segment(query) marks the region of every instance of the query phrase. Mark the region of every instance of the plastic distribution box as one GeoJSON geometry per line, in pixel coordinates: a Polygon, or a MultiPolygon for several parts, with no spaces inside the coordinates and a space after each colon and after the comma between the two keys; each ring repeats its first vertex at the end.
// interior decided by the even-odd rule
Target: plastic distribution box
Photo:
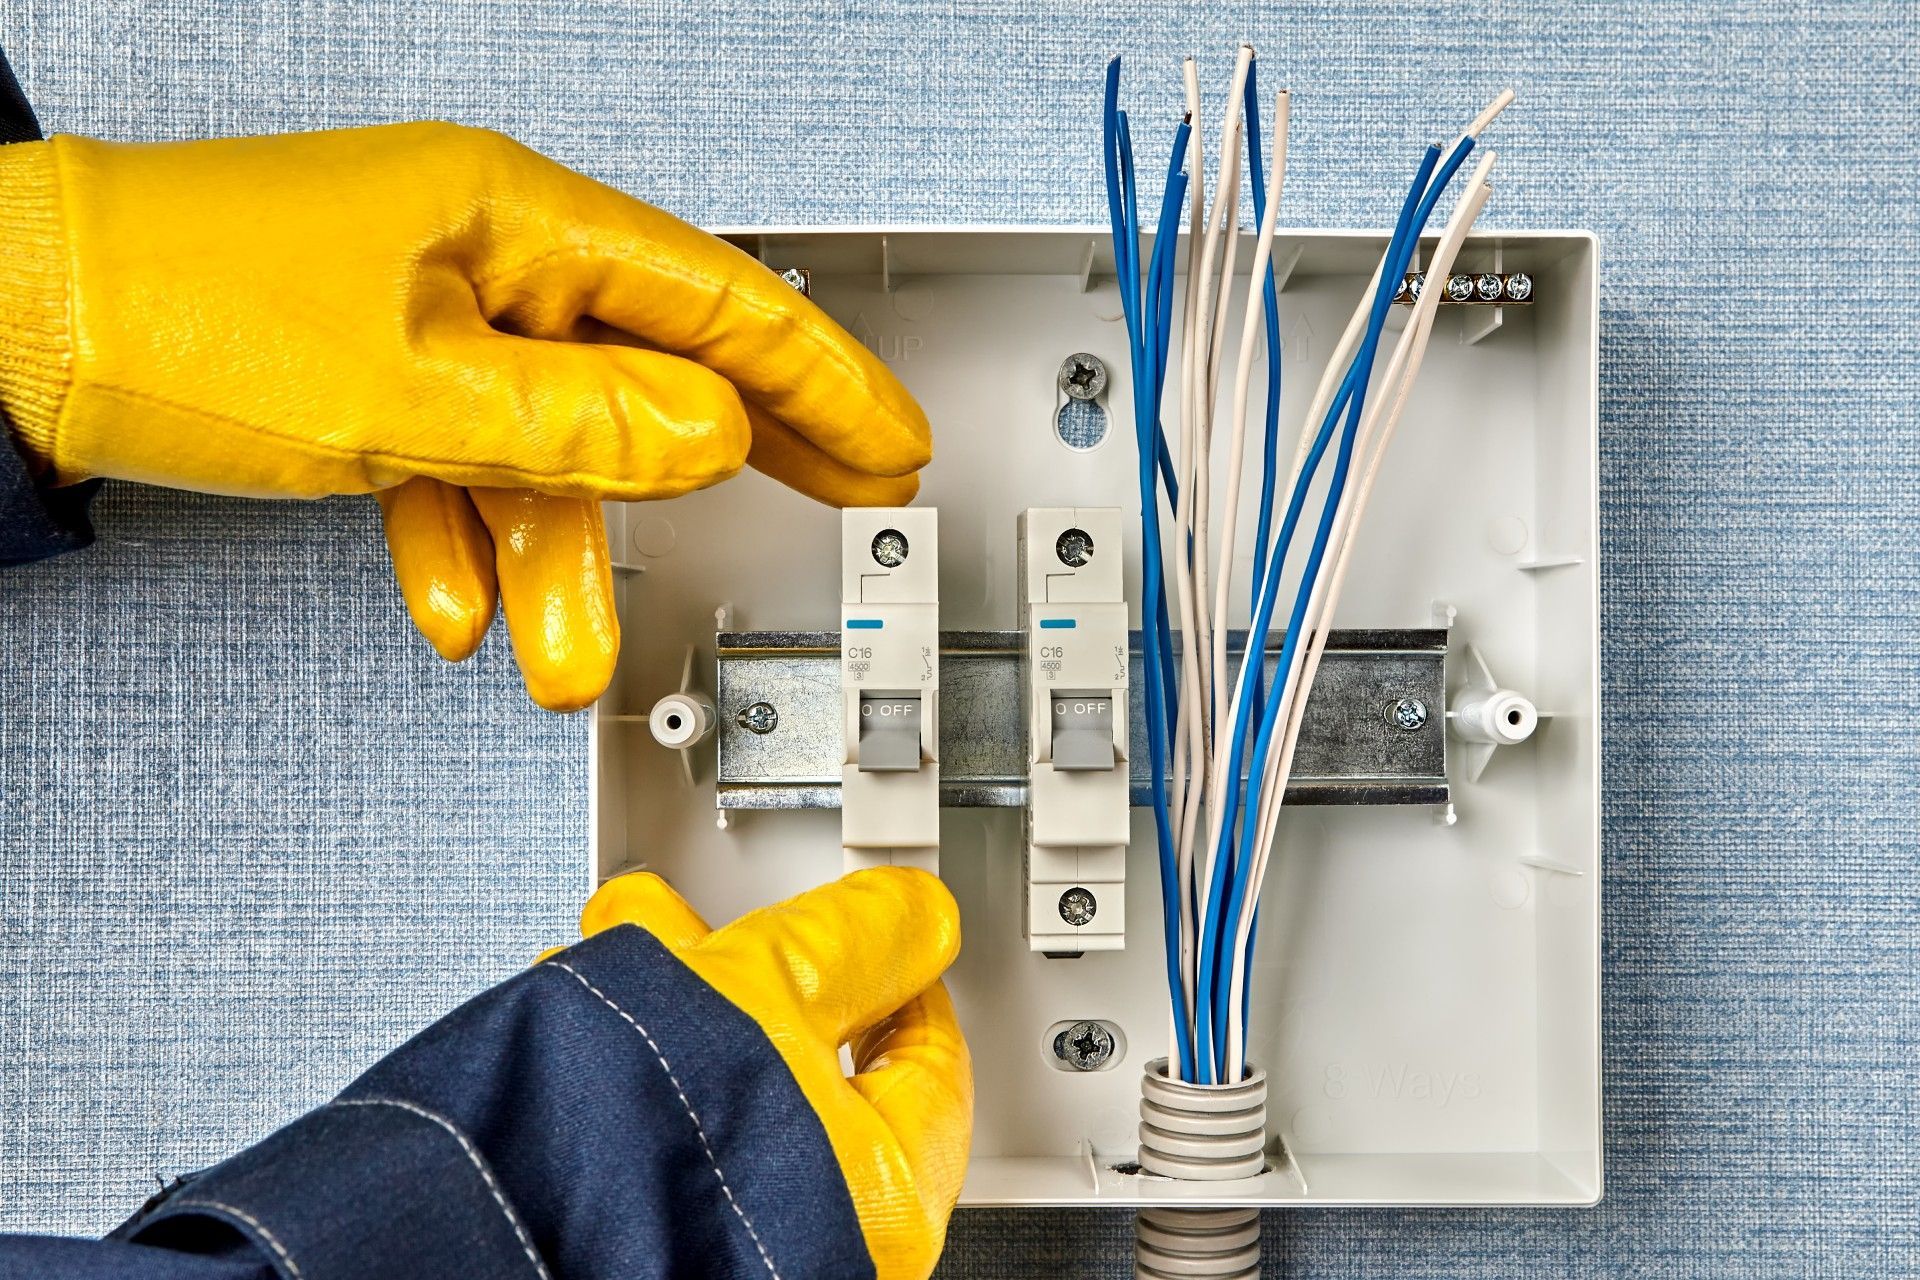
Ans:
{"type": "MultiPolygon", "coordinates": [[[[963,1205],[1132,1205],[1161,1202],[1297,1205],[1591,1204],[1602,1196],[1597,500],[1597,249],[1585,232],[1499,232],[1470,239],[1457,270],[1527,272],[1534,292],[1526,306],[1442,308],[1420,378],[1360,531],[1336,626],[1392,629],[1450,623],[1447,684],[1454,691],[1485,668],[1540,709],[1538,731],[1480,764],[1463,742],[1449,741],[1450,805],[1293,807],[1285,813],[1263,902],[1248,1056],[1269,1069],[1273,1163],[1263,1176],[1235,1184],[1174,1183],[1132,1173],[1142,1064],[1167,1052],[1168,1024],[1155,845],[1148,811],[1134,809],[1124,950],[1059,960],[1030,952],[1022,937],[1021,810],[943,809],[940,866],[963,911],[965,947],[948,981],[974,1051],[977,1126],[963,1205]],[[1081,1019],[1105,1020],[1121,1031],[1117,1059],[1099,1072],[1061,1070],[1052,1031],[1081,1019]]],[[[929,412],[937,446],[918,501],[939,507],[941,629],[1017,628],[1016,518],[1029,506],[1118,506],[1128,513],[1127,592],[1138,595],[1138,492],[1125,334],[1104,230],[978,229],[743,230],[726,235],[776,269],[805,268],[815,300],[889,363],[929,412]],[[1062,442],[1057,370],[1076,351],[1096,354],[1109,370],[1105,440],[1084,448],[1062,442]]],[[[592,878],[646,866],[661,873],[717,922],[837,876],[842,862],[839,813],[828,809],[718,814],[713,740],[679,753],[651,737],[644,716],[656,699],[682,686],[713,694],[716,630],[830,631],[839,624],[840,516],[751,472],[717,488],[661,503],[608,507],[625,641],[614,686],[593,711],[592,878]]],[[[1284,351],[1283,463],[1323,366],[1385,244],[1375,231],[1281,232],[1275,250],[1284,351]]],[[[1076,409],[1067,434],[1082,445],[1102,424],[1076,409]]],[[[1251,518],[1239,536],[1238,583],[1250,574],[1251,518]]]]}

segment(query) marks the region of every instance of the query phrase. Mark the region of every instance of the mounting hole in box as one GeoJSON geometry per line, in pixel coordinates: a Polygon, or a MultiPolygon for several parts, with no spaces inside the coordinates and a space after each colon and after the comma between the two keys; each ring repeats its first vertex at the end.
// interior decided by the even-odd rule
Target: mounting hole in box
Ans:
{"type": "Polygon", "coordinates": [[[1107,440],[1110,430],[1110,422],[1104,407],[1095,401],[1066,399],[1054,416],[1054,432],[1059,441],[1069,449],[1084,452],[1096,449],[1107,440]]]}

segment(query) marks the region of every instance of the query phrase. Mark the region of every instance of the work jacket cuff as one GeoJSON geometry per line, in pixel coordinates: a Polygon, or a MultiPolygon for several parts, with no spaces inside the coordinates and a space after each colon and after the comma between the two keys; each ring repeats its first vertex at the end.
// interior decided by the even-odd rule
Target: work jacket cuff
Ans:
{"type": "Polygon", "coordinates": [[[468,1137],[444,1117],[414,1103],[337,1101],[307,1115],[221,1165],[179,1181],[114,1233],[114,1238],[190,1253],[211,1252],[237,1231],[287,1280],[413,1280],[447,1273],[450,1265],[470,1280],[516,1280],[547,1275],[514,1209],[505,1199],[490,1168],[468,1137]]]}

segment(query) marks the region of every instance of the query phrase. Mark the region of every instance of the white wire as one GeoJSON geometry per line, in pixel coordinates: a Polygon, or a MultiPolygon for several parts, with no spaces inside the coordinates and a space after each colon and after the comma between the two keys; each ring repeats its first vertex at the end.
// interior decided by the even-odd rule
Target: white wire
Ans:
{"type": "MultiPolygon", "coordinates": [[[[1259,843],[1251,889],[1243,898],[1241,918],[1235,922],[1236,943],[1230,990],[1230,1021],[1240,1021],[1245,953],[1284,794],[1284,783],[1290,772],[1304,707],[1325,643],[1327,627],[1319,625],[1321,618],[1332,618],[1332,606],[1325,593],[1330,584],[1336,602],[1345,558],[1371,483],[1371,476],[1414,383],[1412,372],[1402,378],[1397,370],[1409,356],[1416,374],[1439,300],[1437,294],[1427,307],[1413,310],[1428,317],[1423,328],[1411,317],[1382,382],[1388,394],[1377,400],[1361,425],[1362,440],[1356,441],[1367,477],[1358,491],[1360,507],[1350,509],[1345,497],[1337,514],[1331,556],[1323,558],[1321,581],[1315,582],[1302,628],[1308,643],[1297,647],[1292,678],[1292,690],[1281,695],[1288,700],[1282,707],[1282,752],[1269,756],[1263,782],[1258,831],[1259,843]],[[1395,404],[1380,444],[1373,446],[1372,461],[1367,463],[1367,444],[1383,403],[1395,404]]],[[[1338,346],[1306,419],[1307,426],[1322,420],[1336,381],[1347,367],[1350,351],[1357,341],[1385,265],[1382,258],[1338,346]]],[[[1459,225],[1461,238],[1486,198],[1485,177],[1493,158],[1485,155],[1468,183],[1469,195],[1476,193],[1478,203],[1464,224],[1456,224],[1467,199],[1463,198],[1447,227],[1459,225]]],[[[1462,138],[1475,137],[1515,100],[1512,90],[1505,90],[1463,131],[1462,138]]],[[[1314,435],[1303,428],[1286,491],[1293,489],[1314,435]]],[[[1451,271],[1451,253],[1438,269],[1429,268],[1437,279],[1451,271]]],[[[1229,1025],[1229,1044],[1244,1045],[1244,1026],[1237,1036],[1229,1025]]],[[[1282,573],[1282,565],[1272,564],[1270,574],[1282,573]]],[[[1243,656],[1242,680],[1248,675],[1243,656]]]]}
{"type": "MultiPolygon", "coordinates": [[[[1281,751],[1270,757],[1247,891],[1236,930],[1229,972],[1228,1079],[1237,1079],[1244,1068],[1245,1029],[1240,1015],[1243,999],[1246,955],[1254,913],[1274,841],[1285,785],[1296,749],[1306,701],[1324,649],[1357,530],[1387,446],[1408,401],[1426,351],[1442,291],[1436,288],[1423,291],[1389,362],[1382,385],[1387,394],[1364,415],[1355,445],[1364,462],[1356,484],[1349,484],[1336,510],[1329,556],[1312,588],[1302,630],[1308,643],[1299,647],[1283,692],[1281,751]]],[[[1482,157],[1445,228],[1429,265],[1432,278],[1445,279],[1466,236],[1492,192],[1486,180],[1495,157],[1490,151],[1482,157]]]]}
{"type": "MultiPolygon", "coordinates": [[[[1243,468],[1254,350],[1263,335],[1265,292],[1263,283],[1270,264],[1284,180],[1287,153],[1290,93],[1282,88],[1276,97],[1274,157],[1266,194],[1265,215],[1258,230],[1255,255],[1251,264],[1232,397],[1233,414],[1227,454],[1228,468],[1223,510],[1237,513],[1243,468]]],[[[1227,617],[1238,520],[1223,520],[1217,562],[1220,566],[1213,615],[1223,621],[1227,617]]],[[[1218,672],[1226,671],[1228,631],[1223,624],[1213,634],[1213,667],[1218,672]]],[[[1215,724],[1226,723],[1228,688],[1222,680],[1216,689],[1215,724]]],[[[1216,750],[1215,795],[1220,792],[1219,763],[1228,753],[1216,750]]]]}
{"type": "Polygon", "coordinates": [[[1215,276],[1222,234],[1231,246],[1238,240],[1239,146],[1246,85],[1253,57],[1253,47],[1243,43],[1238,50],[1221,135],[1221,173],[1207,221],[1198,264],[1189,283],[1190,308],[1182,315],[1185,332],[1182,395],[1191,467],[1182,480],[1187,515],[1176,535],[1190,560],[1187,599],[1183,601],[1183,676],[1181,717],[1186,733],[1189,768],[1175,863],[1199,888],[1193,916],[1195,944],[1184,957],[1194,973],[1193,989],[1197,992],[1199,922],[1205,918],[1211,895],[1213,848],[1195,849],[1209,779],[1209,748],[1218,726],[1211,707],[1217,674],[1212,663],[1214,620],[1207,590],[1208,515],[1211,506],[1213,381],[1217,367],[1215,316],[1224,315],[1233,254],[1224,255],[1226,275],[1215,276]]]}
{"type": "MultiPolygon", "coordinates": [[[[1299,679],[1309,652],[1325,644],[1325,630],[1319,626],[1331,577],[1327,570],[1341,557],[1355,524],[1349,520],[1358,486],[1350,483],[1342,494],[1329,535],[1328,551],[1322,558],[1321,573],[1310,588],[1308,605],[1301,622],[1302,642],[1296,644],[1290,671],[1280,674],[1285,682],[1277,731],[1297,737],[1299,726],[1295,703],[1305,706],[1301,691],[1310,691],[1310,680],[1299,679]]],[[[1424,341],[1416,341],[1418,318],[1435,315],[1441,294],[1436,290],[1421,295],[1380,379],[1383,394],[1371,398],[1356,434],[1354,452],[1363,467],[1383,409],[1394,401],[1409,360],[1415,372],[1424,353],[1424,341]]],[[[1485,153],[1466,186],[1470,193],[1485,183],[1494,153],[1485,153]]],[[[1269,785],[1263,787],[1261,816],[1264,830],[1269,808],[1279,806],[1279,788],[1269,785]]],[[[1270,753],[1266,762],[1266,780],[1284,779],[1280,753],[1270,753]]],[[[1447,222],[1440,244],[1456,229],[1466,203],[1464,197],[1447,222]]],[[[1451,257],[1441,264],[1437,248],[1431,267],[1442,280],[1451,263],[1451,257]]]]}
{"type": "MultiPolygon", "coordinates": [[[[1199,259],[1204,232],[1205,159],[1201,125],[1201,103],[1195,59],[1188,57],[1183,64],[1183,84],[1190,131],[1188,156],[1190,201],[1185,288],[1182,299],[1180,449],[1176,475],[1181,488],[1175,514],[1176,543],[1173,556],[1179,627],[1184,638],[1192,630],[1192,589],[1187,573],[1184,532],[1190,500],[1193,430],[1185,388],[1191,385],[1193,352],[1186,318],[1195,313],[1200,274],[1199,259]]],[[[1198,686],[1197,656],[1183,643],[1180,711],[1173,726],[1171,818],[1177,831],[1190,821],[1186,814],[1198,811],[1199,793],[1192,780],[1203,772],[1203,725],[1189,723],[1193,701],[1189,691],[1198,686]]],[[[1194,1031],[1192,1018],[1197,982],[1197,904],[1193,901],[1191,846],[1177,846],[1176,862],[1181,914],[1178,957],[1187,1016],[1185,1030],[1190,1041],[1194,1031]]],[[[1177,1036],[1170,1041],[1168,1061],[1172,1070],[1181,1063],[1177,1036]]],[[[1156,624],[1143,607],[1143,627],[1156,624]]]]}
{"type": "MultiPolygon", "coordinates": [[[[1341,523],[1348,509],[1347,498],[1345,494],[1336,515],[1336,528],[1331,532],[1330,545],[1331,555],[1323,557],[1323,577],[1314,584],[1302,625],[1308,644],[1296,646],[1294,672],[1281,674],[1290,681],[1281,711],[1284,718],[1293,708],[1295,687],[1290,678],[1301,669],[1306,654],[1324,647],[1326,630],[1318,625],[1327,582],[1326,567],[1344,556],[1343,545],[1352,527],[1341,523]]],[[[1386,375],[1382,380],[1383,396],[1375,398],[1361,425],[1356,444],[1356,453],[1364,460],[1372,426],[1384,405],[1395,399],[1402,368],[1411,355],[1415,373],[1426,349],[1423,338],[1416,347],[1412,340],[1415,330],[1414,317],[1436,314],[1439,301],[1437,293],[1430,301],[1424,292],[1412,310],[1414,314],[1388,363],[1386,375]]],[[[1269,831],[1274,821],[1268,809],[1279,805],[1283,788],[1264,784],[1262,800],[1262,831],[1269,831]]],[[[1483,127],[1513,100],[1512,90],[1505,90],[1476,121],[1462,137],[1473,136],[1471,130],[1483,127]]],[[[1469,194],[1485,184],[1496,154],[1487,152],[1477,163],[1467,187],[1469,194]]],[[[1464,196],[1443,230],[1441,244],[1445,245],[1447,236],[1459,226],[1459,235],[1463,238],[1471,220],[1464,224],[1458,223],[1466,204],[1464,196]]],[[[1267,762],[1267,778],[1269,782],[1276,776],[1283,781],[1287,775],[1281,765],[1282,756],[1270,755],[1267,762]]],[[[1437,249],[1435,259],[1428,267],[1434,278],[1444,280],[1451,267],[1452,257],[1440,264],[1437,249]]],[[[1311,689],[1311,675],[1298,685],[1300,709],[1304,709],[1305,693],[1311,689]]],[[[1299,728],[1296,717],[1282,719],[1279,727],[1284,728],[1291,724],[1290,734],[1297,739],[1299,728]]],[[[1409,377],[1404,389],[1398,391],[1398,404],[1402,406],[1412,384],[1409,377]]],[[[1384,258],[1374,272],[1373,283],[1376,287],[1385,265],[1384,258]]],[[[1303,431],[1300,454],[1303,460],[1309,438],[1303,431]]],[[[1362,304],[1370,311],[1372,300],[1372,286],[1362,304]]],[[[1290,765],[1291,754],[1287,751],[1284,757],[1290,765]]],[[[1308,422],[1319,421],[1316,414],[1308,422]]],[[[1348,495],[1355,490],[1349,485],[1348,495]]]]}
{"type": "Polygon", "coordinates": [[[1209,218],[1203,255],[1199,311],[1188,323],[1196,328],[1196,382],[1185,390],[1195,402],[1195,419],[1201,430],[1196,442],[1197,488],[1190,545],[1194,561],[1195,610],[1199,627],[1193,639],[1197,648],[1204,691],[1201,706],[1210,743],[1218,726],[1212,700],[1217,674],[1213,669],[1211,635],[1215,623],[1208,588],[1210,567],[1206,555],[1212,511],[1213,428],[1221,348],[1239,239],[1240,139],[1244,117],[1244,92],[1254,55],[1253,46],[1243,43],[1238,48],[1222,130],[1219,180],[1209,218]]]}
{"type": "MultiPolygon", "coordinates": [[[[1223,511],[1237,513],[1242,479],[1254,349],[1263,334],[1265,291],[1261,284],[1269,267],[1284,179],[1290,117],[1290,93],[1283,89],[1277,95],[1275,111],[1275,151],[1266,194],[1265,215],[1259,229],[1245,302],[1233,391],[1229,403],[1234,407],[1227,452],[1228,464],[1223,511]]],[[[1241,675],[1230,692],[1223,678],[1216,683],[1214,722],[1224,730],[1215,740],[1209,780],[1210,813],[1209,848],[1216,850],[1230,765],[1232,736],[1240,727],[1229,723],[1245,674],[1245,653],[1241,675]]],[[[1223,622],[1212,634],[1212,666],[1217,674],[1227,671],[1227,619],[1238,521],[1228,517],[1221,525],[1214,616],[1223,622]]]]}
{"type": "Polygon", "coordinates": [[[1216,293],[1209,350],[1208,380],[1204,391],[1211,418],[1212,407],[1217,403],[1219,378],[1224,351],[1224,339],[1230,307],[1229,300],[1239,244],[1237,215],[1240,195],[1239,177],[1241,165],[1240,138],[1244,125],[1245,88],[1254,56],[1253,46],[1243,43],[1240,48],[1231,87],[1230,129],[1223,140],[1222,161],[1222,184],[1230,193],[1221,228],[1224,235],[1223,261],[1216,293]]]}
{"type": "MultiPolygon", "coordinates": [[[[1313,424],[1323,421],[1364,331],[1383,264],[1377,266],[1332,354],[1304,418],[1304,424],[1313,424]]],[[[1286,480],[1275,489],[1276,494],[1291,494],[1299,479],[1314,436],[1308,425],[1304,425],[1286,480]]],[[[1255,638],[1249,634],[1232,695],[1234,707],[1240,705],[1244,683],[1252,679],[1255,661],[1264,665],[1264,653],[1257,655],[1252,650],[1255,638]]],[[[1225,816],[1224,804],[1210,806],[1209,848],[1218,848],[1225,816]]],[[[1218,770],[1213,780],[1213,795],[1224,796],[1226,786],[1239,784],[1224,777],[1231,758],[1216,761],[1218,770]]],[[[1268,583],[1284,574],[1285,567],[1279,556],[1268,555],[1267,576],[1256,588],[1264,594],[1268,583]]],[[[1223,757],[1230,753],[1231,737],[1224,740],[1229,748],[1223,757]]]]}
{"type": "Polygon", "coordinates": [[[1477,138],[1515,99],[1515,92],[1510,88],[1502,90],[1481,114],[1474,119],[1463,132],[1463,137],[1477,138]]]}

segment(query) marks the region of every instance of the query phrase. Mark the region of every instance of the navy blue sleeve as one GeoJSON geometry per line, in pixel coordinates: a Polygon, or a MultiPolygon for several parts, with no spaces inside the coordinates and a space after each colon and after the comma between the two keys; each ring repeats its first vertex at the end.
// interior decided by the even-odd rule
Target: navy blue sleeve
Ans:
{"type": "Polygon", "coordinates": [[[2,413],[0,418],[0,461],[0,567],[32,562],[90,545],[95,538],[87,510],[100,486],[98,479],[60,488],[46,488],[36,482],[19,453],[13,447],[2,413]]]}
{"type": "Polygon", "coordinates": [[[463,1005],[376,1065],[334,1100],[225,1162],[175,1183],[100,1243],[0,1237],[0,1274],[112,1280],[163,1275],[168,1280],[386,1280],[660,1277],[872,1277],[873,1269],[848,1191],[820,1122],[764,1032],[642,930],[623,925],[579,944],[463,1005]]]}
{"type": "MultiPolygon", "coordinates": [[[[89,545],[94,537],[87,510],[100,485],[98,480],[61,488],[42,487],[32,476],[25,461],[13,447],[10,430],[0,414],[0,522],[0,567],[34,561],[89,545]]],[[[0,145],[41,139],[40,126],[4,55],[0,50],[0,145]]]]}

